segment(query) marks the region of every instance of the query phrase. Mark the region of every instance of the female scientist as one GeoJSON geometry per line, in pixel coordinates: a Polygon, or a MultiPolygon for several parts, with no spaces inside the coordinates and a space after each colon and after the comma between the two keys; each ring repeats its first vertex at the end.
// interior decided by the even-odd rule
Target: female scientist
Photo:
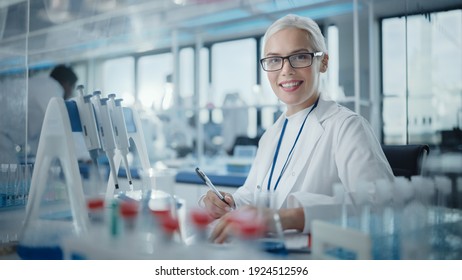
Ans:
{"type": "MultiPolygon", "coordinates": [[[[328,99],[325,93],[320,91],[320,75],[327,71],[329,57],[327,51],[324,38],[317,24],[311,19],[293,15],[287,15],[273,23],[265,33],[263,47],[263,57],[260,62],[263,69],[267,74],[271,87],[280,101],[286,104],[286,111],[261,137],[256,157],[245,183],[233,195],[224,193],[226,203],[220,200],[215,193],[209,191],[202,200],[207,210],[214,218],[225,217],[232,209],[253,204],[255,192],[260,189],[276,192],[275,206],[279,213],[283,229],[294,229],[305,232],[310,232],[310,222],[319,215],[313,206],[334,203],[333,190],[334,184],[340,182],[348,192],[354,192],[358,182],[372,182],[379,179],[393,180],[393,174],[388,162],[369,124],[363,117],[328,99]]],[[[218,243],[225,241],[230,232],[230,227],[226,218],[217,222],[211,238],[218,243]]]]}

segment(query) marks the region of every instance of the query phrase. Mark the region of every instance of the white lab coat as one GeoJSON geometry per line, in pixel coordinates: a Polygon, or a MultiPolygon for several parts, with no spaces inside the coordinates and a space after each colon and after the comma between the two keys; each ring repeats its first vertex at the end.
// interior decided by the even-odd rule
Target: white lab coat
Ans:
{"type": "MultiPolygon", "coordinates": [[[[286,208],[303,207],[305,214],[305,225],[304,232],[310,231],[310,222],[325,215],[325,207],[318,206],[336,203],[333,194],[334,183],[341,182],[349,192],[354,192],[358,183],[366,181],[374,181],[380,179],[393,180],[393,174],[388,162],[369,124],[363,117],[340,105],[333,101],[323,99],[321,95],[317,106],[308,117],[303,131],[294,150],[294,154],[278,184],[275,208],[286,208]]],[[[284,113],[264,134],[259,143],[259,147],[251,169],[245,183],[233,195],[237,206],[253,203],[255,193],[257,185],[261,186],[270,169],[285,117],[284,113]]]]}
{"type": "Polygon", "coordinates": [[[49,101],[54,97],[63,97],[64,91],[61,85],[47,74],[39,74],[29,79],[28,110],[28,138],[29,152],[32,156],[36,154],[44,117],[49,101]]]}

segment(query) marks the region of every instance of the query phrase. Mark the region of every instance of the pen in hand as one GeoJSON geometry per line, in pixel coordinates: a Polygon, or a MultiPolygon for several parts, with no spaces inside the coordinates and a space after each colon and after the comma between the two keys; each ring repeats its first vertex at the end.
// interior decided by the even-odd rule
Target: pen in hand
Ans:
{"type": "Polygon", "coordinates": [[[228,202],[226,201],[224,197],[213,184],[210,179],[206,176],[204,172],[197,167],[196,168],[195,170],[198,175],[204,182],[218,197],[221,200],[230,206],[228,202]]]}

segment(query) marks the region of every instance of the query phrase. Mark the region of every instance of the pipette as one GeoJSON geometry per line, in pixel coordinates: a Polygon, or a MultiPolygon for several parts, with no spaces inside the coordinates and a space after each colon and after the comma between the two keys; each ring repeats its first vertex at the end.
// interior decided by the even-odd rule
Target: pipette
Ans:
{"type": "Polygon", "coordinates": [[[90,101],[91,95],[84,95],[84,86],[82,85],[77,86],[78,95],[76,99],[80,119],[82,126],[83,134],[86,146],[89,152],[91,158],[96,167],[98,164],[97,160],[101,148],[101,144],[98,132],[98,126],[97,128],[96,118],[94,113],[93,106],[90,101]]]}
{"type": "Polygon", "coordinates": [[[127,156],[129,152],[129,141],[125,119],[123,114],[123,110],[121,104],[122,99],[115,99],[116,95],[114,94],[109,94],[108,109],[109,107],[110,114],[112,121],[113,131],[114,133],[116,146],[120,153],[121,153],[123,162],[126,170],[127,177],[129,181],[130,189],[133,190],[132,178],[130,168],[128,164],[127,156]]]}
{"type": "Polygon", "coordinates": [[[116,149],[115,143],[111,120],[109,114],[107,106],[107,98],[100,98],[101,92],[96,90],[93,94],[93,102],[97,118],[98,128],[99,134],[101,141],[102,147],[107,156],[111,171],[115,186],[116,190],[119,188],[117,174],[115,167],[114,159],[115,147],[116,149]]]}

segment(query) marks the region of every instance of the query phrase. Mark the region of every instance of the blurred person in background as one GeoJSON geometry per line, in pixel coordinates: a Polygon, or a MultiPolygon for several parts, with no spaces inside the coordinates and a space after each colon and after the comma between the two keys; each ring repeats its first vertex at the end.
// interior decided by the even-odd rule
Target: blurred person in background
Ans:
{"type": "Polygon", "coordinates": [[[29,79],[27,126],[28,140],[28,155],[31,157],[35,157],[37,150],[44,118],[49,101],[54,97],[61,97],[65,100],[69,99],[72,95],[77,83],[78,78],[73,69],[69,66],[61,64],[56,66],[55,66],[49,74],[41,73],[34,76],[29,79]]]}

